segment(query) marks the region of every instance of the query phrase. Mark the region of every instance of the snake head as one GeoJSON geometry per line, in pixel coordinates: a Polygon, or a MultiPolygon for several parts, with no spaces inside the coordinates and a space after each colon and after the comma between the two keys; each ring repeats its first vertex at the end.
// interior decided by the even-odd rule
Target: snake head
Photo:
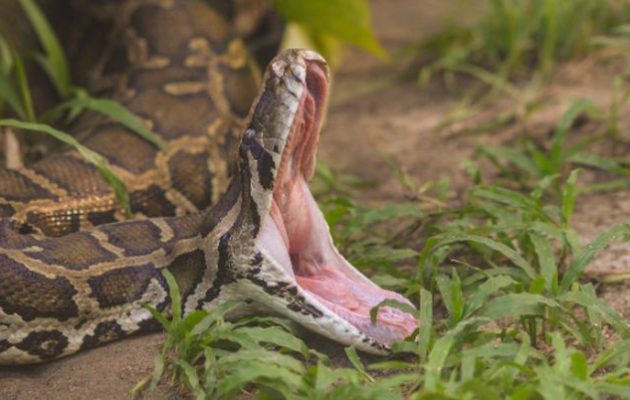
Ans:
{"type": "Polygon", "coordinates": [[[285,316],[320,334],[347,345],[372,353],[385,353],[393,341],[404,339],[418,328],[417,319],[392,307],[381,307],[374,324],[370,320],[370,310],[384,300],[389,299],[410,304],[402,295],[381,288],[372,282],[348,262],[335,247],[326,222],[306,184],[314,172],[316,149],[327,99],[329,78],[326,63],[316,52],[302,50],[287,50],[275,58],[267,68],[263,86],[250,114],[248,126],[244,133],[240,153],[240,166],[243,187],[242,204],[253,216],[253,223],[247,224],[253,231],[253,245],[247,259],[239,264],[237,273],[248,287],[243,290],[258,308],[285,316]]]}

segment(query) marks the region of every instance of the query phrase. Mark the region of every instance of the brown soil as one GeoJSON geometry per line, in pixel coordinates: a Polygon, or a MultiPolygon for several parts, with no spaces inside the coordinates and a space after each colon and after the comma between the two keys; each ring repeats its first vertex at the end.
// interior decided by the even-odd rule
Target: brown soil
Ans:
{"type": "MultiPolygon", "coordinates": [[[[417,182],[425,182],[443,177],[451,178],[454,200],[462,194],[467,183],[460,161],[472,155],[478,143],[508,143],[515,131],[512,127],[493,135],[477,136],[453,135],[453,130],[439,130],[435,128],[458,100],[437,86],[423,89],[410,80],[388,79],[394,75],[393,67],[385,65],[358,50],[350,50],[335,78],[328,120],[320,144],[319,158],[337,171],[379,181],[381,185],[368,195],[372,199],[382,201],[397,201],[405,195],[383,157],[391,157],[417,182]]],[[[163,334],[153,334],[129,339],[45,365],[16,368],[0,368],[0,399],[124,399],[135,384],[150,374],[163,334]]],[[[395,50],[415,39],[439,30],[447,15],[462,20],[475,12],[447,7],[439,0],[397,0],[395,7],[390,0],[372,0],[377,35],[389,50],[395,50]]],[[[604,71],[585,73],[590,66],[577,64],[563,69],[549,91],[550,105],[527,122],[533,133],[546,134],[570,99],[589,97],[602,106],[609,102],[612,77],[604,71]]],[[[593,238],[595,234],[613,223],[630,222],[630,199],[629,192],[581,197],[576,214],[575,227],[587,238],[593,238]]],[[[594,274],[615,271],[630,273],[630,249],[627,244],[614,245],[602,254],[591,267],[594,274]]],[[[630,315],[630,290],[625,285],[603,286],[603,298],[626,316],[630,315]]],[[[308,341],[339,360],[343,359],[341,347],[326,340],[309,337],[308,341]]],[[[151,393],[146,398],[177,398],[170,390],[162,389],[151,393]]],[[[496,114],[501,107],[484,110],[478,118],[486,118],[496,114]]]]}

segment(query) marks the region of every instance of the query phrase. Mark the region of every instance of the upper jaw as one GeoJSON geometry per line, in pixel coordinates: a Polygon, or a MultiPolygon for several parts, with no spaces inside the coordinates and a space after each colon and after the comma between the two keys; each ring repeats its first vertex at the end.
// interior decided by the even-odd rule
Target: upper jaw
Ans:
{"type": "Polygon", "coordinates": [[[292,287],[291,291],[275,290],[270,301],[277,306],[275,310],[326,336],[346,344],[351,344],[365,351],[381,353],[394,341],[406,337],[417,328],[417,321],[411,316],[389,307],[381,308],[375,325],[370,322],[369,310],[385,299],[409,303],[401,295],[379,288],[344,259],[335,248],[324,218],[305,183],[313,174],[316,148],[327,98],[328,75],[325,63],[316,53],[294,49],[272,62],[268,70],[267,90],[284,101],[284,106],[291,110],[292,116],[283,122],[282,149],[277,155],[272,197],[268,198],[269,203],[261,220],[262,225],[256,240],[256,248],[263,256],[263,272],[269,281],[280,287],[292,287]]]}
{"type": "Polygon", "coordinates": [[[260,265],[251,268],[247,275],[250,281],[261,290],[253,291],[263,296],[267,307],[300,323],[310,329],[338,341],[372,353],[383,353],[393,341],[401,339],[413,332],[418,325],[414,318],[387,307],[381,308],[375,327],[370,321],[369,310],[385,298],[406,302],[400,295],[379,288],[347,262],[336,250],[324,219],[305,183],[313,174],[316,148],[328,94],[328,74],[324,60],[315,53],[303,50],[291,50],[281,54],[270,65],[266,73],[265,86],[252,110],[247,165],[251,166],[252,198],[255,202],[260,225],[255,236],[255,253],[260,254],[260,265]],[[331,295],[326,289],[334,283],[340,283],[339,290],[331,295]]]}

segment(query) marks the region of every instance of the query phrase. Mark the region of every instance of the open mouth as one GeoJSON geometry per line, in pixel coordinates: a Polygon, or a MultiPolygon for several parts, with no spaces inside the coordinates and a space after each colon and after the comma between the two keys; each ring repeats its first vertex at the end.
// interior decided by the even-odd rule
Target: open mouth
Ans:
{"type": "Polygon", "coordinates": [[[315,155],[327,96],[328,80],[326,67],[316,61],[307,61],[305,87],[277,172],[270,211],[263,223],[257,244],[280,267],[288,274],[307,295],[308,299],[327,309],[356,328],[361,333],[384,345],[389,345],[410,335],[418,327],[417,320],[412,316],[390,307],[380,307],[375,324],[370,320],[370,310],[384,300],[389,299],[410,304],[404,297],[394,292],[382,289],[369,280],[340,255],[334,245],[326,222],[307,185],[307,181],[314,175],[315,155]]]}

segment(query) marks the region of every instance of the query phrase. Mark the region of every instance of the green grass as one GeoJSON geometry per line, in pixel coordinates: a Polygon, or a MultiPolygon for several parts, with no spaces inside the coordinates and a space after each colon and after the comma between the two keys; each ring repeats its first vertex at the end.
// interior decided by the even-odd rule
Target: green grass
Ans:
{"type": "MultiPolygon", "coordinates": [[[[607,36],[619,31],[630,17],[630,2],[623,0],[487,0],[478,2],[484,11],[480,17],[468,25],[453,24],[443,31],[422,41],[415,51],[423,55],[432,55],[435,60],[421,72],[421,79],[426,80],[435,72],[468,74],[497,87],[504,86],[507,80],[528,77],[534,72],[548,78],[555,64],[584,56],[593,51],[598,46],[592,39],[597,36],[607,36]]],[[[450,0],[456,3],[464,3],[460,0],[450,0]]]]}
{"type": "MultiPolygon", "coordinates": [[[[310,349],[296,337],[289,321],[258,317],[230,323],[222,319],[223,310],[199,311],[183,318],[177,314],[171,319],[155,314],[167,330],[167,339],[157,363],[154,384],[165,374],[200,398],[231,398],[240,393],[249,393],[258,398],[334,399],[339,398],[452,398],[589,398],[630,395],[630,323],[597,297],[593,284],[580,282],[585,267],[609,242],[630,239],[630,229],[626,224],[612,227],[584,245],[569,226],[576,196],[576,171],[562,185],[558,203],[543,201],[543,190],[524,193],[488,184],[472,185],[466,206],[425,213],[410,204],[374,209],[360,208],[342,196],[329,192],[322,204],[341,247],[347,249],[353,264],[371,272],[381,284],[400,290],[419,306],[416,313],[421,327],[417,337],[395,344],[392,357],[365,366],[350,347],[346,351],[352,368],[333,369],[325,356],[310,349]],[[413,234],[394,244],[375,235],[383,224],[396,226],[403,220],[408,226],[424,220],[423,235],[413,234]]],[[[172,298],[179,298],[173,280],[169,277],[172,298]]]]}
{"type": "MultiPolygon", "coordinates": [[[[220,318],[221,311],[200,311],[183,319],[177,314],[170,322],[164,315],[156,314],[167,330],[167,339],[156,364],[153,384],[166,377],[197,398],[233,398],[241,393],[257,398],[323,399],[350,398],[378,399],[382,398],[439,399],[483,398],[548,399],[624,398],[630,396],[630,322],[597,297],[595,284],[581,281],[586,267],[610,242],[630,240],[630,227],[622,224],[605,229],[589,243],[583,243],[571,226],[576,200],[585,187],[579,183],[580,171],[571,166],[587,158],[590,143],[570,146],[568,142],[578,116],[589,114],[603,123],[602,137],[606,139],[606,119],[590,102],[582,100],[572,103],[557,123],[548,145],[535,150],[527,142],[505,154],[505,149],[480,148],[481,161],[493,155],[505,164],[497,179],[488,181],[477,174],[481,168],[474,160],[467,161],[472,180],[463,206],[447,207],[442,180],[418,185],[399,169],[393,169],[401,185],[417,196],[410,202],[374,207],[362,206],[352,199],[374,184],[338,174],[321,164],[313,186],[338,246],[354,264],[381,285],[404,293],[417,307],[417,311],[405,309],[417,316],[421,328],[416,336],[395,344],[391,357],[365,365],[352,348],[345,348],[350,368],[331,365],[327,357],[307,347],[290,321],[257,317],[230,323],[220,318]],[[271,327],[282,332],[282,340],[270,340],[266,333],[256,333],[271,327]],[[237,332],[245,327],[251,336],[241,343],[237,332]],[[242,351],[247,362],[236,367],[231,365],[242,351]],[[273,368],[261,369],[262,363],[273,364],[273,368]],[[500,182],[516,182],[511,188],[500,182]]],[[[603,168],[600,161],[583,167],[603,168]]],[[[136,393],[145,387],[145,381],[136,388],[136,393]]],[[[624,173],[613,168],[607,172],[624,173]]]]}
{"type": "MultiPolygon", "coordinates": [[[[401,55],[413,56],[422,60],[422,66],[418,74],[418,82],[424,85],[430,81],[438,80],[444,83],[447,90],[461,96],[461,102],[443,118],[442,127],[470,117],[499,97],[508,99],[512,105],[506,113],[497,117],[489,124],[502,126],[512,120],[522,118],[523,111],[538,107],[548,98],[543,90],[552,80],[558,65],[573,60],[591,57],[604,61],[613,57],[624,59],[627,74],[630,59],[627,55],[630,12],[630,0],[481,0],[474,2],[463,0],[448,0],[453,5],[463,6],[464,12],[479,10],[479,16],[468,23],[453,21],[439,32],[402,51],[401,55]]],[[[476,130],[483,130],[488,126],[477,126],[476,130]]],[[[456,13],[460,7],[451,7],[456,13]]]]}

